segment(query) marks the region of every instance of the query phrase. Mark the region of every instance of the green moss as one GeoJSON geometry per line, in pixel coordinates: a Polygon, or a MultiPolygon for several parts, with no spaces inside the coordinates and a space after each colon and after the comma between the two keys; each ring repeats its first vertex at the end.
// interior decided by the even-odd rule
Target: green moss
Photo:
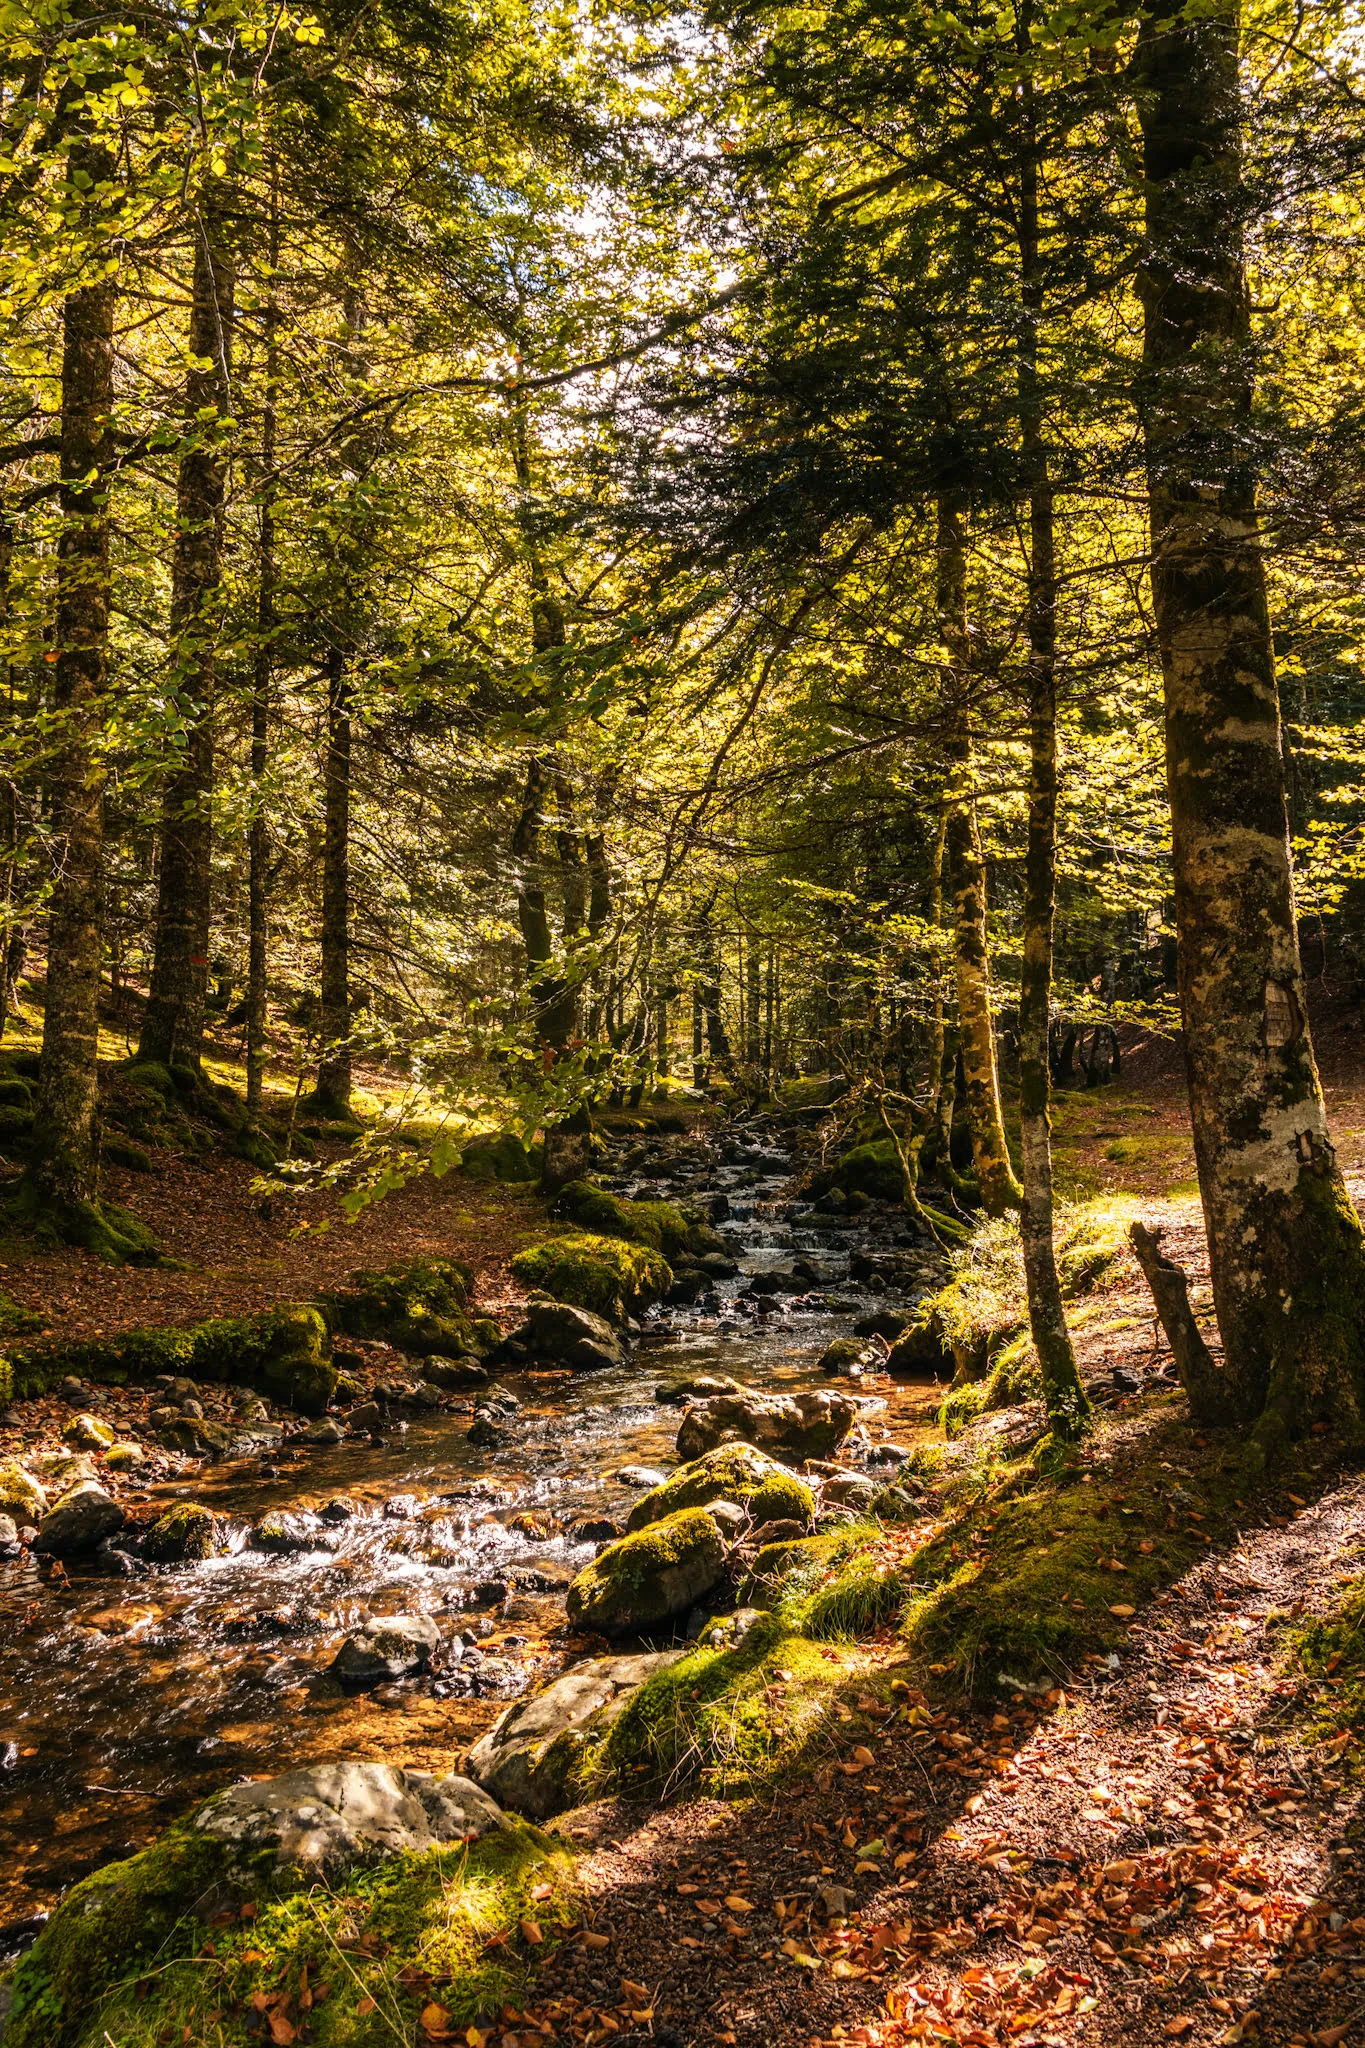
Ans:
{"type": "Polygon", "coordinates": [[[5,1215],[16,1229],[43,1244],[80,1247],[110,1265],[155,1266],[163,1259],[151,1229],[132,1212],[110,1202],[55,1202],[42,1193],[30,1179],[25,1179],[6,1205],[5,1215]]]}
{"type": "Polygon", "coordinates": [[[504,1132],[492,1137],[474,1140],[464,1147],[459,1166],[460,1174],[472,1179],[505,1183],[528,1183],[539,1179],[543,1162],[543,1145],[529,1146],[516,1133],[504,1132]]]}
{"type": "Polygon", "coordinates": [[[109,1132],[101,1140],[101,1155],[104,1161],[129,1171],[147,1173],[153,1171],[153,1163],[148,1153],[140,1146],[128,1139],[109,1132]]]}
{"type": "Polygon", "coordinates": [[[855,1654],[835,1656],[787,1629],[777,1617],[767,1617],[733,1646],[695,1651],[652,1679],[631,1699],[597,1751],[579,1763],[579,1788],[583,1796],[598,1796],[612,1788],[631,1794],[664,1796],[695,1789],[719,1798],[749,1792],[809,1768],[832,1743],[838,1727],[834,1705],[860,1665],[855,1654]]]}
{"type": "Polygon", "coordinates": [[[789,1625],[798,1625],[805,1611],[805,1601],[837,1567],[866,1544],[871,1533],[866,1525],[851,1524],[812,1536],[767,1544],[758,1551],[743,1596],[785,1617],[789,1625]]]}
{"type": "Polygon", "coordinates": [[[660,1300],[672,1282],[672,1272],[661,1254],[651,1247],[585,1232],[545,1240],[518,1253],[512,1262],[511,1272],[522,1285],[548,1293],[555,1299],[590,1310],[618,1322],[660,1300]]]}
{"type": "Polygon", "coordinates": [[[1365,1730],[1365,1577],[1356,1577],[1338,1593],[1329,1612],[1291,1632],[1284,1641],[1289,1665],[1300,1673],[1305,1682],[1303,1704],[1310,1731],[1320,1739],[1345,1730],[1358,1739],[1365,1730]]]}
{"type": "Polygon", "coordinates": [[[415,2040],[420,2010],[434,1998],[460,2029],[526,1996],[537,1964],[554,1946],[576,1911],[572,1864],[564,1850],[522,1823],[470,1845],[397,1856],[349,1876],[340,1889],[299,1888],[261,1863],[244,1884],[225,1883],[226,1851],[184,1823],[143,1854],[88,1878],[70,1892],[13,1977],[15,2008],[6,2048],[103,2048],[110,2038],[122,2048],[151,2048],[168,2040],[216,2043],[222,2013],[248,2009],[253,1995],[328,1981],[330,1996],[307,2016],[308,2039],[318,2048],[373,2048],[381,2018],[383,2039],[415,2040]],[[257,1905],[255,1918],[213,1927],[212,1956],[201,1955],[208,1931],[192,1904],[230,1905],[244,1894],[257,1905]],[[522,1920],[538,1922],[544,1941],[530,1947],[519,1932],[522,1920]]]}
{"type": "Polygon", "coordinates": [[[44,1326],[42,1317],[16,1303],[6,1295],[0,1293],[0,1343],[7,1343],[40,1330],[44,1326]]]}
{"type": "Polygon", "coordinates": [[[950,1441],[982,1414],[1041,1396],[1042,1386],[1034,1348],[1027,1332],[1021,1332],[995,1351],[984,1378],[966,1381],[952,1389],[938,1410],[938,1419],[950,1441]]]}
{"type": "Polygon", "coordinates": [[[0,1513],[8,1516],[18,1524],[37,1523],[46,1507],[44,1489],[31,1477],[15,1459],[2,1459],[0,1463],[0,1513]]]}
{"type": "Polygon", "coordinates": [[[902,1176],[894,1145],[888,1137],[875,1141],[858,1145],[843,1154],[834,1168],[831,1185],[845,1192],[855,1192],[887,1201],[900,1201],[903,1193],[902,1176]]]}
{"type": "Polygon", "coordinates": [[[418,1258],[388,1271],[361,1270],[350,1274],[346,1290],[322,1298],[330,1323],[353,1338],[380,1338],[404,1350],[423,1355],[477,1354],[483,1348],[465,1311],[472,1280],[469,1269],[456,1261],[418,1258]]]}
{"type": "Polygon", "coordinates": [[[782,1472],[769,1475],[748,1501],[750,1516],[755,1523],[793,1521],[808,1528],[814,1516],[814,1499],[810,1489],[793,1473],[782,1472]]]}
{"type": "Polygon", "coordinates": [[[342,1380],[330,1362],[330,1342],[321,1313],[309,1305],[289,1305],[251,1316],[212,1319],[185,1327],[136,1330],[80,1344],[34,1346],[12,1353],[15,1388],[21,1394],[38,1394],[68,1374],[118,1384],[149,1381],[162,1374],[214,1381],[244,1382],[305,1413],[320,1414],[341,1389],[342,1380]]]}
{"type": "Polygon", "coordinates": [[[704,1508],[688,1508],[631,1533],[611,1545],[575,1577],[568,1590],[567,1615],[573,1625],[613,1633],[656,1626],[683,1612],[719,1580],[725,1545],[718,1526],[704,1508]]]}
{"type": "Polygon", "coordinates": [[[855,1554],[853,1559],[811,1595],[802,1615],[805,1633],[817,1640],[854,1639],[873,1634],[897,1621],[907,1598],[907,1583],[902,1573],[878,1564],[864,1554],[855,1554]]]}
{"type": "Polygon", "coordinates": [[[174,1563],[205,1560],[219,1554],[223,1548],[223,1535],[217,1519],[208,1507],[192,1502],[179,1502],[159,1519],[148,1533],[144,1543],[144,1554],[150,1562],[174,1563]]]}
{"type": "Polygon", "coordinates": [[[685,1508],[702,1507],[722,1498],[746,1505],[773,1473],[773,1460],[746,1443],[721,1444],[684,1466],[636,1502],[628,1518],[628,1529],[636,1530],[685,1508]]]}

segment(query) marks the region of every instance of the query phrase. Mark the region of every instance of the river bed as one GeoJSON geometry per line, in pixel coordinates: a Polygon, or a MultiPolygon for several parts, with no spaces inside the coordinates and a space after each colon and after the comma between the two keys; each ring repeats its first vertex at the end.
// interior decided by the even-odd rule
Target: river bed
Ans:
{"type": "MultiPolygon", "coordinates": [[[[681,1409],[658,1394],[700,1373],[728,1374],[759,1390],[790,1391],[831,1384],[816,1368],[826,1345],[875,1308],[907,1309],[939,1276],[897,1212],[875,1207],[854,1218],[816,1215],[785,1196],[792,1160],[773,1146],[729,1138],[716,1150],[688,1141],[666,1175],[637,1171],[670,1162],[667,1143],[617,1154],[604,1178],[621,1192],[706,1199],[727,1212],[720,1226],[740,1270],[696,1306],[655,1311],[625,1366],[592,1374],[500,1371],[497,1384],[519,1402],[507,1446],[481,1451],[467,1443],[470,1404],[410,1420],[381,1446],[361,1440],[282,1456],[275,1478],[248,1461],[210,1465],[145,1490],[140,1508],[194,1498],[227,1517],[244,1541],[233,1555],[120,1580],[23,1561],[0,1569],[0,1924],[0,1952],[31,1939],[32,1921],[77,1877],[144,1844],[178,1814],[223,1784],[327,1757],[365,1757],[446,1772],[510,1699],[555,1672],[580,1649],[564,1626],[563,1592],[598,1541],[574,1528],[598,1518],[621,1522],[639,1491],[615,1475],[632,1466],[671,1470],[681,1409]],[[449,1668],[348,1697],[327,1670],[348,1630],[368,1614],[430,1613],[453,1646],[449,1668]],[[247,1527],[264,1512],[312,1509],[329,1517],[310,1547],[279,1556],[244,1546],[247,1527]],[[820,1263],[822,1282],[806,1299],[739,1300],[755,1276],[803,1255],[820,1263]],[[850,1281],[849,1264],[893,1269],[850,1281]]],[[[888,1404],[867,1435],[908,1445],[929,1433],[941,1391],[931,1383],[896,1384],[884,1377],[863,1384],[888,1404]]]]}

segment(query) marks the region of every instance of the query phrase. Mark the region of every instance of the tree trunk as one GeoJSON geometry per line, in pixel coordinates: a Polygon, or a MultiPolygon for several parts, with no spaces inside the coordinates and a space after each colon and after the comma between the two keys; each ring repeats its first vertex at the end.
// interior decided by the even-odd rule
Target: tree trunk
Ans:
{"type": "Polygon", "coordinates": [[[747,1025],[746,1062],[757,1073],[761,1064],[761,963],[759,946],[756,936],[751,936],[748,943],[747,963],[747,1025]]]}
{"type": "MultiPolygon", "coordinates": [[[[268,921],[268,835],[265,805],[265,780],[269,755],[269,720],[276,617],[275,478],[278,414],[278,305],[272,284],[265,312],[265,383],[261,448],[262,494],[259,513],[257,631],[253,681],[250,766],[253,804],[248,841],[248,963],[246,1037],[247,1111],[254,1118],[261,1113],[264,1080],[269,958],[268,921]]],[[[278,195],[272,180],[272,206],[269,254],[272,281],[279,264],[278,195]]]]}
{"type": "Polygon", "coordinates": [[[1055,1256],[1048,1047],[1051,1001],[1057,841],[1056,630],[1057,597],[1055,511],[1043,425],[1037,361],[1038,332],[1043,306],[1039,235],[1039,182],[1032,79],[1023,83],[1024,151],[1021,163],[1020,226],[1022,329],[1018,374],[1021,441],[1031,483],[1029,510],[1030,546],[1028,593],[1030,765],[1019,1020],[1022,1195],[1021,1236],[1030,1324],[1052,1436],[1061,1442],[1081,1436],[1090,1413],[1068,1328],[1055,1256]]]}
{"type": "MultiPolygon", "coordinates": [[[[72,293],[64,304],[61,404],[60,503],[63,521],[57,556],[56,653],[53,696],[61,732],[51,774],[55,876],[49,907],[46,995],[30,1179],[40,1199],[67,1211],[84,1209],[95,1200],[98,1013],[103,905],[103,772],[97,749],[106,676],[110,596],[109,474],[113,451],[108,429],[113,402],[115,284],[112,278],[72,293]]],[[[98,177],[108,177],[108,165],[85,164],[98,177]]]]}
{"type": "Polygon", "coordinates": [[[705,1086],[706,1070],[703,1062],[704,1040],[704,1008],[702,991],[700,985],[694,985],[692,992],[692,1069],[693,1087],[699,1090],[705,1086]]]}
{"type": "Polygon", "coordinates": [[[1294,907],[1279,710],[1264,567],[1249,459],[1251,313],[1243,256],[1239,7],[1229,0],[1195,18],[1174,0],[1147,0],[1137,56],[1147,212],[1142,391],[1151,514],[1153,600],[1163,672],[1182,1017],[1193,1130],[1230,1409],[1259,1423],[1263,1443],[1320,1419],[1358,1425],[1365,1309],[1365,1243],[1337,1166],[1308,1028],[1294,907]]]}
{"type": "Polygon", "coordinates": [[[325,808],[321,930],[320,1017],[323,1045],[312,1105],[324,1116],[343,1120],[351,1114],[351,1012],[349,974],[349,839],[352,763],[352,690],[344,652],[335,646],[328,651],[327,745],[324,782],[325,808]]]}
{"type": "Polygon", "coordinates": [[[946,841],[955,901],[954,951],[960,1037],[975,1171],[981,1202],[988,1215],[997,1216],[1020,1206],[1024,1194],[1013,1174],[1004,1133],[993,1023],[987,933],[985,871],[972,782],[972,753],[964,695],[968,663],[965,574],[965,543],[961,510],[944,497],[938,504],[937,568],[939,613],[959,709],[958,734],[951,747],[954,769],[950,794],[946,841]]]}
{"type": "Polygon", "coordinates": [[[207,985],[211,892],[217,601],[220,585],[226,451],[221,421],[230,413],[231,336],[234,311],[234,267],[226,245],[221,190],[208,194],[197,226],[189,346],[194,363],[186,377],[186,446],[179,465],[176,540],[172,571],[173,686],[183,737],[164,791],[154,959],[140,1048],[143,1059],[199,1066],[207,985]]]}

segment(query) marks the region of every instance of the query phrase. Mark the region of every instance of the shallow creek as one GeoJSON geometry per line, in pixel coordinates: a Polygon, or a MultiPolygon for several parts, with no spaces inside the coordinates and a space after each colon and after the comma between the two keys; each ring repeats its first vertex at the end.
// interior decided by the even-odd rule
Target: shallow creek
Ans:
{"type": "MultiPolygon", "coordinates": [[[[654,1392],[703,1372],[727,1373],[754,1387],[786,1391],[830,1383],[815,1369],[823,1348],[872,1308],[906,1308],[935,1280],[927,1260],[917,1277],[899,1219],[879,1211],[853,1219],[818,1216],[781,1197],[791,1162],[776,1150],[730,1142],[720,1157],[687,1150],[670,1175],[643,1179],[619,1162],[608,1183],[624,1193],[694,1199],[725,1195],[730,1210],[720,1227],[742,1271],[696,1307],[655,1311],[626,1367],[596,1374],[501,1372],[498,1383],[521,1403],[507,1448],[477,1451],[466,1442],[470,1405],[413,1419],[381,1447],[363,1441],[282,1456],[274,1479],[250,1461],[210,1465],[148,1490],[144,1506],[193,1497],[246,1528],[263,1513],[338,1505],[319,1547],[279,1556],[244,1547],[226,1557],[120,1581],[72,1570],[65,1584],[31,1565],[0,1567],[0,1924],[0,1953],[24,1942],[23,1923],[86,1871],[140,1846],[177,1814],[222,1784],[330,1756],[367,1756],[444,1772],[511,1698],[555,1671],[574,1650],[564,1628],[563,1590],[596,1547],[569,1532],[588,1517],[622,1519],[639,1492],[614,1476],[631,1465],[670,1469],[681,1411],[654,1392]],[[430,1612],[464,1652],[433,1674],[348,1698],[327,1671],[345,1633],[367,1613],[430,1612]],[[735,1302],[754,1275],[803,1255],[824,1269],[819,1293],[748,1315],[735,1302]],[[848,1280],[849,1259],[863,1253],[903,1262],[892,1279],[848,1280]]],[[[889,1404],[869,1434],[910,1444],[930,1428],[937,1389],[880,1379],[868,1387],[889,1404]]]]}

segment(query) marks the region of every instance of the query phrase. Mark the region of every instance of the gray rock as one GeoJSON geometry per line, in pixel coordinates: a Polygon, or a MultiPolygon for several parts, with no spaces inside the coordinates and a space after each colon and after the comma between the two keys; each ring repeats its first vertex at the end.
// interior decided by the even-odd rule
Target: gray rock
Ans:
{"type": "Polygon", "coordinates": [[[383,1429],[384,1423],[384,1413],[375,1401],[367,1401],[349,1410],[346,1419],[349,1429],[354,1433],[367,1435],[383,1429]]]}
{"type": "Polygon", "coordinates": [[[433,1355],[423,1360],[423,1372],[427,1382],[445,1391],[460,1391],[483,1387],[489,1383],[490,1375],[487,1369],[472,1357],[451,1358],[433,1355]]]}
{"type": "Polygon", "coordinates": [[[16,1552],[20,1546],[18,1527],[11,1517],[0,1513],[0,1554],[10,1555],[16,1552]]]}
{"type": "Polygon", "coordinates": [[[494,1413],[485,1411],[476,1415],[466,1435],[466,1441],[475,1449],[497,1449],[507,1445],[513,1441],[512,1433],[502,1419],[494,1413]]]}
{"type": "Polygon", "coordinates": [[[446,1398],[445,1394],[441,1388],[423,1381],[402,1388],[398,1398],[403,1405],[426,1410],[435,1410],[443,1406],[446,1398]]]}
{"type": "Polygon", "coordinates": [[[341,1425],[331,1417],[321,1417],[309,1425],[294,1441],[313,1447],[334,1447],[344,1440],[345,1432],[341,1425]]]}
{"type": "Polygon", "coordinates": [[[251,1547],[257,1550],[278,1554],[298,1553],[326,1548],[330,1533],[318,1517],[310,1513],[271,1511],[261,1516],[251,1531],[251,1547]]]}
{"type": "Polygon", "coordinates": [[[667,1476],[661,1469],[640,1465],[630,1465],[618,1469],[613,1476],[618,1483],[636,1489],[647,1490],[663,1484],[667,1476]]]}
{"type": "Polygon", "coordinates": [[[237,1410],[237,1418],[239,1422],[249,1425],[258,1424],[268,1424],[270,1420],[270,1412],[266,1403],[257,1396],[250,1396],[243,1400],[237,1410]]]}
{"type": "Polygon", "coordinates": [[[272,1848],[276,1866],[334,1878],[357,1864],[408,1851],[424,1851],[442,1843],[469,1841],[508,1825],[500,1808],[480,1786],[461,1776],[443,1777],[382,1763],[345,1761],[292,1770],[274,1778],[234,1786],[197,1813],[195,1825],[213,1838],[238,1847],[252,1860],[272,1848]]]}
{"type": "Polygon", "coordinates": [[[893,1441],[885,1441],[872,1446],[866,1455],[866,1462],[870,1467],[897,1468],[910,1459],[911,1453],[909,1448],[893,1441]]]}
{"type": "Polygon", "coordinates": [[[746,1508],[733,1501],[721,1499],[707,1502],[707,1510],[728,1540],[733,1540],[748,1522],[749,1516],[746,1508]]]}
{"type": "Polygon", "coordinates": [[[865,1372],[878,1370],[882,1363],[882,1353],[868,1342],[856,1337],[842,1337],[834,1340],[827,1346],[818,1363],[818,1370],[830,1376],[861,1377],[865,1372]]]}
{"type": "Polygon", "coordinates": [[[911,1326],[912,1319],[910,1315],[889,1310],[882,1310],[860,1318],[853,1326],[853,1335],[860,1337],[879,1336],[890,1344],[911,1326]]]}
{"type": "Polygon", "coordinates": [[[678,1455],[688,1461],[723,1443],[742,1440],[772,1452],[799,1458],[826,1456],[847,1438],[857,1420],[871,1406],[882,1410],[886,1403],[865,1404],[840,1394],[816,1391],[787,1396],[748,1394],[714,1396],[687,1409],[677,1439],[678,1455]]]}
{"type": "Polygon", "coordinates": [[[441,1639],[437,1624],[429,1617],[415,1614],[372,1618],[347,1638],[329,1669],[344,1684],[362,1689],[426,1670],[441,1639]]]}
{"type": "Polygon", "coordinates": [[[572,1668],[541,1691],[511,1706],[466,1756],[465,1767],[471,1777],[504,1806],[537,1819],[547,1819],[575,1802],[567,1780],[584,1746],[602,1737],[646,1680],[674,1663],[688,1652],[674,1649],[638,1655],[596,1658],[572,1668]]]}
{"type": "Polygon", "coordinates": [[[106,1539],[122,1528],[126,1519],[125,1510],[93,1480],[85,1480],[60,1497],[43,1518],[34,1547],[39,1553],[62,1557],[92,1552],[106,1539]]]}
{"type": "Polygon", "coordinates": [[[824,1481],[821,1491],[825,1502],[848,1508],[858,1513],[864,1513],[870,1510],[878,1492],[877,1484],[862,1474],[843,1473],[824,1481]]]}
{"type": "Polygon", "coordinates": [[[522,1336],[537,1357],[558,1362],[576,1370],[592,1370],[623,1363],[627,1353],[618,1332],[606,1319],[579,1307],[547,1300],[531,1302],[522,1336]]]}
{"type": "Polygon", "coordinates": [[[699,1375],[673,1383],[659,1384],[654,1391],[655,1400],[662,1404],[679,1405],[688,1401],[702,1399],[725,1393],[739,1393],[743,1391],[741,1383],[728,1376],[699,1375]]]}

